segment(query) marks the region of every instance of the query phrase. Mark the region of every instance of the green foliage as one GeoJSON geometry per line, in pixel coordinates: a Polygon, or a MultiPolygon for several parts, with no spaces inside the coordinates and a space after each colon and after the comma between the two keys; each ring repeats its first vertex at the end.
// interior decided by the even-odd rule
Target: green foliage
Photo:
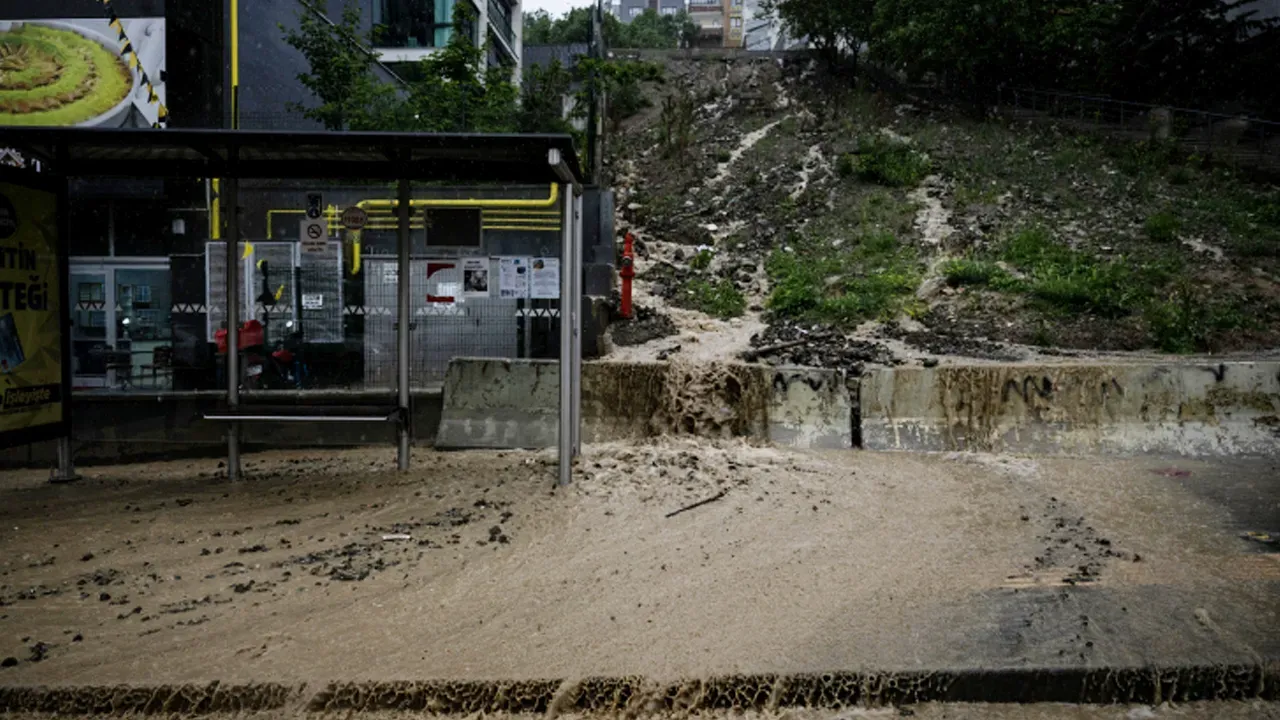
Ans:
{"type": "Polygon", "coordinates": [[[1117,318],[1130,315],[1137,311],[1169,281],[1180,269],[1174,260],[1144,264],[1131,262],[1123,257],[1103,260],[1054,242],[1048,231],[1042,227],[1035,226],[1022,229],[1007,239],[999,251],[1000,258],[1026,273],[1028,279],[1021,281],[996,276],[991,279],[992,286],[1000,290],[1026,293],[1047,309],[1074,314],[1091,314],[1107,318],[1117,318]]]}
{"type": "Polygon", "coordinates": [[[642,92],[642,84],[648,82],[660,82],[664,79],[661,66],[646,62],[626,60],[602,60],[580,57],[574,72],[581,85],[576,96],[574,114],[580,117],[586,117],[593,90],[607,97],[606,111],[610,129],[616,132],[623,121],[650,104],[642,92]]]}
{"type": "Polygon", "coordinates": [[[1173,353],[1188,353],[1209,351],[1213,349],[1213,339],[1215,334],[1248,327],[1250,323],[1241,306],[1230,302],[1214,302],[1205,297],[1188,282],[1179,282],[1167,298],[1149,302],[1143,314],[1156,345],[1163,351],[1173,353]]]}
{"type": "Polygon", "coordinates": [[[778,17],[791,37],[808,37],[812,46],[832,64],[838,63],[845,51],[856,62],[858,47],[869,37],[877,0],[764,0],[761,5],[762,15],[778,17]]]}
{"type": "Polygon", "coordinates": [[[686,93],[673,94],[667,96],[663,102],[660,119],[660,144],[665,156],[685,159],[693,142],[694,120],[696,105],[693,97],[686,93]]]}
{"type": "Polygon", "coordinates": [[[1280,91],[1271,83],[1256,83],[1256,73],[1280,66],[1280,32],[1275,21],[1260,21],[1254,12],[1260,0],[1166,0],[1157,4],[1146,0],[877,0],[869,39],[873,58],[917,78],[930,73],[951,87],[980,99],[989,99],[999,85],[1065,88],[1150,102],[1207,105],[1214,99],[1230,101],[1251,97],[1260,108],[1280,108],[1280,91]]]}
{"type": "Polygon", "coordinates": [[[747,304],[744,296],[729,279],[722,279],[714,283],[701,279],[692,279],[685,288],[688,304],[706,314],[726,320],[743,315],[747,304]]]}
{"type": "MultiPolygon", "coordinates": [[[[671,49],[691,46],[691,40],[697,37],[697,27],[686,12],[682,11],[672,15],[661,15],[650,8],[628,23],[623,23],[611,14],[606,13],[604,19],[604,32],[606,44],[611,48],[652,49],[671,49]]],[[[589,42],[591,33],[591,8],[574,8],[556,19],[543,10],[524,15],[524,44],[528,46],[539,45],[559,45],[589,42]]]]}
{"type": "Polygon", "coordinates": [[[793,251],[774,251],[765,264],[773,288],[767,303],[769,310],[782,317],[828,322],[849,326],[868,319],[890,317],[908,307],[920,280],[920,271],[914,249],[901,244],[892,233],[881,231],[864,234],[854,246],[846,250],[834,247],[832,242],[806,239],[794,234],[788,241],[793,251]]]}
{"type": "Polygon", "coordinates": [[[291,106],[307,118],[319,122],[328,130],[364,130],[397,129],[405,120],[403,103],[392,86],[379,82],[372,72],[370,57],[363,48],[359,35],[361,12],[359,5],[350,0],[344,6],[340,21],[333,27],[305,10],[298,13],[299,24],[296,29],[283,29],[285,42],[300,52],[309,63],[309,71],[298,75],[299,81],[317,98],[318,104],[313,107],[291,106]]]}
{"type": "Polygon", "coordinates": [[[540,128],[548,132],[574,133],[574,128],[564,116],[564,98],[569,94],[573,79],[572,73],[561,65],[560,60],[554,60],[547,66],[532,65],[526,68],[520,106],[521,126],[527,128],[540,128]]]}
{"type": "Polygon", "coordinates": [[[1144,226],[1147,237],[1153,241],[1163,243],[1175,241],[1181,226],[1180,220],[1170,212],[1165,211],[1152,214],[1147,219],[1144,226]]]}
{"type": "Polygon", "coordinates": [[[856,159],[854,155],[846,153],[839,156],[836,165],[836,171],[840,177],[850,177],[854,175],[856,171],[856,159]]]}
{"type": "Polygon", "coordinates": [[[873,135],[860,140],[858,153],[853,164],[859,176],[865,180],[893,187],[913,187],[919,184],[930,171],[929,160],[906,144],[882,135],[873,135]]]}
{"type": "Polygon", "coordinates": [[[689,264],[690,268],[699,271],[707,269],[714,258],[714,251],[709,248],[700,248],[690,259],[689,264]]]}
{"type": "Polygon", "coordinates": [[[996,264],[988,261],[969,259],[954,259],[943,264],[940,271],[952,287],[966,286],[987,286],[1009,277],[1007,273],[996,264]]]}
{"type": "Polygon", "coordinates": [[[518,92],[505,68],[495,67],[482,71],[484,50],[472,41],[466,29],[475,25],[475,11],[466,3],[457,3],[453,14],[454,30],[447,45],[421,61],[404,88],[382,83],[373,72],[373,56],[360,32],[360,8],[353,0],[347,0],[340,21],[332,26],[305,10],[300,11],[297,29],[283,29],[286,43],[298,50],[308,62],[309,70],[298,77],[317,99],[319,105],[293,107],[305,116],[323,124],[329,130],[388,130],[422,132],[488,132],[541,131],[559,129],[540,125],[522,125],[522,120],[542,122],[550,117],[543,111],[525,117],[517,111],[518,92]]]}
{"type": "Polygon", "coordinates": [[[731,161],[732,157],[731,151],[724,149],[720,149],[716,151],[714,156],[717,163],[723,164],[731,161]]]}

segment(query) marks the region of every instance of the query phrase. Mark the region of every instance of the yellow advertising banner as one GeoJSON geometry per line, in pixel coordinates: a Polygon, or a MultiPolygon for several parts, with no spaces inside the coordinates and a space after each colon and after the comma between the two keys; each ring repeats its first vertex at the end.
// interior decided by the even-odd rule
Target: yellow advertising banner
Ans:
{"type": "Polygon", "coordinates": [[[31,441],[36,434],[54,438],[64,419],[64,294],[59,249],[58,196],[55,192],[0,180],[0,444],[31,441]]]}

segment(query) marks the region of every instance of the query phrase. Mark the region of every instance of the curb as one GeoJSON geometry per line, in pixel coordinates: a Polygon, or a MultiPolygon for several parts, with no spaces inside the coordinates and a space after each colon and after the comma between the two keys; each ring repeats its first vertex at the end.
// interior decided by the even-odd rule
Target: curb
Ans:
{"type": "Polygon", "coordinates": [[[782,675],[733,675],[661,684],[638,676],[588,678],[577,682],[557,680],[503,681],[416,681],[331,683],[308,695],[306,684],[231,684],[126,686],[0,687],[0,712],[81,715],[166,714],[194,715],[291,710],[315,713],[336,712],[415,711],[438,715],[484,713],[611,713],[625,710],[628,715],[650,715],[670,711],[812,709],[895,706],[931,702],[1116,704],[1238,700],[1280,700],[1280,660],[1255,664],[1130,668],[1046,668],[925,670],[782,675]]]}

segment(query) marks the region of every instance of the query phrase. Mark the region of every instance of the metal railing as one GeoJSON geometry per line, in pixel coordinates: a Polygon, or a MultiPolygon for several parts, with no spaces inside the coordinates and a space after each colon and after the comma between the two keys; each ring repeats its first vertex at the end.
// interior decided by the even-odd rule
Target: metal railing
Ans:
{"type": "Polygon", "coordinates": [[[515,45],[515,36],[512,25],[511,10],[502,0],[488,0],[488,18],[491,25],[497,30],[500,37],[506,42],[509,49],[514,53],[515,45]]]}
{"type": "Polygon", "coordinates": [[[1136,141],[1155,140],[1175,142],[1186,151],[1231,164],[1246,165],[1268,170],[1280,170],[1280,123],[1244,115],[1229,115],[1191,109],[1132,102],[1109,98],[1034,89],[1001,87],[996,100],[1001,111],[1018,119],[1033,121],[1039,120],[1136,141]]]}

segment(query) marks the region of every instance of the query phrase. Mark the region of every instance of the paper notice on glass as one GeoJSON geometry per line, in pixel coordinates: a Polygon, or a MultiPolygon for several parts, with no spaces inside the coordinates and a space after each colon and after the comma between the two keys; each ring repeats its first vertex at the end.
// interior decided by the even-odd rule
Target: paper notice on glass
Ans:
{"type": "Polygon", "coordinates": [[[488,258],[467,258],[463,261],[463,297],[489,297],[489,268],[490,264],[488,258]]]}
{"type": "Polygon", "coordinates": [[[499,265],[499,297],[507,299],[521,299],[528,298],[530,294],[530,271],[531,259],[526,257],[504,257],[498,259],[499,265]]]}
{"type": "Polygon", "coordinates": [[[533,258],[531,269],[531,289],[530,296],[534,299],[558,299],[560,295],[560,260],[556,258],[541,258],[533,258]]]}

